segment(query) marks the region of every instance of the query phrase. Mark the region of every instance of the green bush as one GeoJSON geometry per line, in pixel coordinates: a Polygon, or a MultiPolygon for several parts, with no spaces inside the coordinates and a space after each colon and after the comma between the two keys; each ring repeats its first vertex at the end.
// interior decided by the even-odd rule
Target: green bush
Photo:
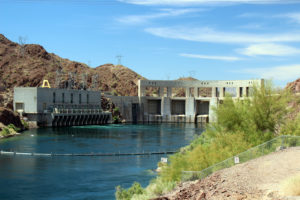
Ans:
{"type": "Polygon", "coordinates": [[[120,123],[121,119],[120,121],[120,112],[118,107],[115,107],[113,110],[112,114],[113,118],[113,123],[117,123],[115,124],[120,123]]]}
{"type": "Polygon", "coordinates": [[[26,121],[22,119],[21,121],[25,129],[28,130],[29,129],[29,125],[27,121],[26,123],[26,121]]]}
{"type": "Polygon", "coordinates": [[[116,187],[116,191],[115,196],[117,200],[130,200],[133,196],[134,195],[139,195],[143,194],[145,190],[143,189],[139,183],[135,182],[134,183],[128,190],[124,189],[120,186],[118,186],[116,187]]]}
{"type": "Polygon", "coordinates": [[[14,124],[9,124],[7,127],[7,128],[12,129],[16,132],[18,132],[22,129],[16,127],[14,124]]]}
{"type": "Polygon", "coordinates": [[[6,127],[2,128],[2,131],[0,133],[0,135],[5,137],[6,136],[10,134],[10,130],[7,128],[6,127]]]}

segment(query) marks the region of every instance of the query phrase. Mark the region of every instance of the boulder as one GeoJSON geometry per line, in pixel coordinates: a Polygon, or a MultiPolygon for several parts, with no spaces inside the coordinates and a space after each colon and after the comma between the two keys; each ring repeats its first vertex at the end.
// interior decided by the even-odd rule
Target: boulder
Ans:
{"type": "Polygon", "coordinates": [[[11,110],[6,108],[0,107],[0,123],[4,124],[6,126],[10,124],[12,124],[18,128],[20,128],[22,131],[24,128],[24,127],[22,123],[19,115],[15,113],[11,110]]]}

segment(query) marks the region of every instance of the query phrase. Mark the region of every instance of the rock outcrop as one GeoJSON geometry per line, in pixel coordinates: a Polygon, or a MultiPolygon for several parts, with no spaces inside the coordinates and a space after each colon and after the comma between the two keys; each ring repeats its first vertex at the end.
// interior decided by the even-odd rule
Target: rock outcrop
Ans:
{"type": "Polygon", "coordinates": [[[11,110],[6,108],[0,107],[0,123],[1,123],[6,126],[10,124],[14,124],[13,125],[21,130],[25,129],[24,128],[24,127],[20,119],[19,115],[15,113],[11,110]]]}
{"type": "Polygon", "coordinates": [[[286,88],[289,89],[294,93],[300,93],[300,78],[296,80],[287,84],[286,88]]]}

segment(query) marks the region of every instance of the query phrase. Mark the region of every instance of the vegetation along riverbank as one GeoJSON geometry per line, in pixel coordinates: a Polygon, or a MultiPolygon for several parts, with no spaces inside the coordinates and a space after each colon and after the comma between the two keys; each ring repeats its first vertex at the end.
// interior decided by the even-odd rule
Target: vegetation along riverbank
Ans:
{"type": "Polygon", "coordinates": [[[215,110],[217,119],[217,123],[210,123],[203,134],[191,142],[189,146],[181,149],[180,152],[170,156],[168,164],[162,168],[159,174],[146,188],[142,188],[139,183],[134,183],[131,188],[125,189],[118,186],[115,194],[117,200],[126,199],[151,199],[162,195],[173,189],[181,180],[182,171],[199,171],[260,144],[270,140],[280,135],[300,135],[300,117],[298,113],[300,98],[288,89],[279,91],[274,89],[270,83],[267,83],[260,88],[254,88],[252,97],[236,101],[228,96],[215,110]]]}

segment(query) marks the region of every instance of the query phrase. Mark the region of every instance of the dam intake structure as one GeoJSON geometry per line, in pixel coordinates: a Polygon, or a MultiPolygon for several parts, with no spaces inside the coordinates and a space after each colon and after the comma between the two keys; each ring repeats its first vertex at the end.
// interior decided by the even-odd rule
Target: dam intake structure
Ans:
{"type": "Polygon", "coordinates": [[[259,87],[264,84],[264,79],[257,79],[253,80],[177,80],[173,81],[169,80],[138,80],[138,96],[118,96],[106,95],[119,109],[126,122],[143,123],[161,123],[165,122],[170,123],[204,123],[216,121],[215,120],[214,108],[223,103],[224,98],[228,95],[232,97],[235,100],[251,97],[252,90],[254,86],[259,87]]]}

